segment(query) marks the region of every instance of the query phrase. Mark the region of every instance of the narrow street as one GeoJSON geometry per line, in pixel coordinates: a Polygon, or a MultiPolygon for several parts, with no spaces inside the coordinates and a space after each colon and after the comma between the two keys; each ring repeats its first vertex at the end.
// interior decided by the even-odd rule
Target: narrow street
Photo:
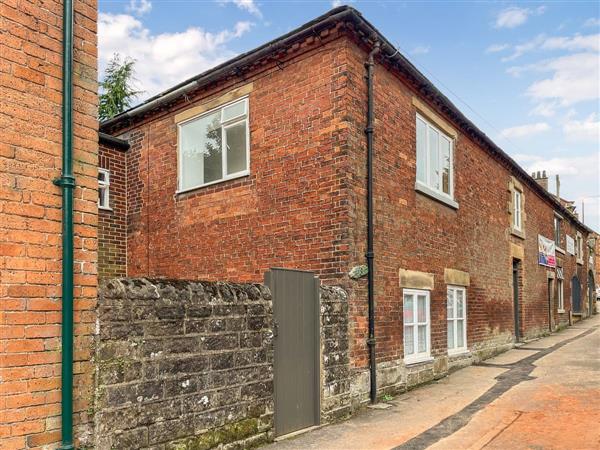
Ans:
{"type": "Polygon", "coordinates": [[[460,370],[437,382],[399,396],[390,402],[393,406],[386,410],[368,409],[348,421],[316,430],[297,437],[272,444],[269,449],[302,449],[306,448],[333,449],[522,449],[600,449],[600,316],[594,316],[556,334],[521,346],[478,365],[460,370]]]}

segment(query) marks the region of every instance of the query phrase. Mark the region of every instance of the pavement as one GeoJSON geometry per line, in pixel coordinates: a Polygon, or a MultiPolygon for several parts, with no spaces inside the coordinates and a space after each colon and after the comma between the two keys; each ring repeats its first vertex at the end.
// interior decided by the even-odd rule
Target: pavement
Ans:
{"type": "Polygon", "coordinates": [[[295,449],[316,449],[333,450],[394,449],[407,450],[420,449],[453,450],[457,449],[540,450],[560,449],[581,450],[600,449],[600,314],[545,338],[533,341],[477,365],[462,369],[441,380],[401,395],[390,401],[391,407],[385,410],[366,409],[344,422],[323,427],[264,447],[273,450],[295,449]]]}

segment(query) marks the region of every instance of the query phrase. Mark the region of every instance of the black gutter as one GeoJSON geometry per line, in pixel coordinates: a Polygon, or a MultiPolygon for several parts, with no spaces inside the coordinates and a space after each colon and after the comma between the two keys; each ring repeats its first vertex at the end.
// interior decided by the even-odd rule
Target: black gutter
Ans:
{"type": "Polygon", "coordinates": [[[370,397],[371,403],[377,403],[377,374],[375,326],[374,279],[374,247],[373,242],[374,238],[373,215],[373,148],[374,114],[373,78],[374,60],[374,56],[379,52],[380,46],[376,41],[365,63],[367,90],[367,122],[365,130],[367,141],[367,249],[366,256],[368,271],[368,336],[367,343],[369,350],[370,380],[370,397]]]}
{"type": "Polygon", "coordinates": [[[122,139],[118,138],[102,132],[99,132],[99,143],[116,148],[123,151],[127,151],[130,147],[129,141],[122,139]]]}

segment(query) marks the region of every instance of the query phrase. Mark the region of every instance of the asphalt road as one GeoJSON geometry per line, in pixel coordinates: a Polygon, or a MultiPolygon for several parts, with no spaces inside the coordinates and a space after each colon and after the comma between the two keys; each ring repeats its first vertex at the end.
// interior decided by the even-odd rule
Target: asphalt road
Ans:
{"type": "Polygon", "coordinates": [[[577,450],[600,449],[600,314],[548,337],[534,341],[488,360],[483,364],[462,369],[437,382],[409,392],[391,401],[392,407],[386,410],[367,410],[342,423],[324,427],[265,447],[271,449],[403,449],[435,449],[454,450],[458,449],[539,450],[562,449],[577,450]]]}

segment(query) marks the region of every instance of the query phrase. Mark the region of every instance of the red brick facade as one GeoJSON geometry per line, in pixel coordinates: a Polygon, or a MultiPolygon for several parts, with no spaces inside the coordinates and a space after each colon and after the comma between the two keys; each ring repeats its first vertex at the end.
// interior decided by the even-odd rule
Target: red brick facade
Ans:
{"type": "MultiPolygon", "coordinates": [[[[261,281],[266,270],[274,266],[315,271],[324,282],[342,286],[349,292],[351,365],[360,373],[368,366],[366,280],[351,281],[347,272],[363,263],[366,244],[366,141],[364,132],[367,100],[364,63],[368,55],[350,29],[338,26],[295,45],[276,64],[269,60],[241,76],[226,76],[132,125],[117,124],[105,129],[130,141],[127,158],[127,274],[133,276],[242,281],[261,281]],[[239,88],[249,89],[250,145],[250,175],[184,193],[177,193],[177,114],[219,99],[239,88]]],[[[520,261],[520,335],[533,336],[549,331],[548,279],[556,273],[538,264],[538,234],[552,239],[555,204],[535,188],[534,181],[472,136],[448,112],[437,107],[387,61],[379,60],[375,70],[374,195],[375,213],[375,279],[377,359],[386,369],[403,366],[403,289],[399,275],[401,269],[433,275],[431,298],[431,355],[447,369],[446,296],[448,269],[468,274],[467,299],[467,343],[473,353],[512,343],[514,332],[512,273],[513,258],[520,261]],[[416,163],[416,114],[418,109],[457,132],[454,142],[454,182],[456,209],[415,191],[416,163]],[[511,182],[522,186],[524,201],[524,237],[511,234],[511,182]]],[[[576,273],[585,287],[587,252],[580,266],[571,255],[558,256],[564,270],[565,313],[557,313],[556,282],[552,281],[553,326],[570,322],[570,280],[576,273]]],[[[588,233],[570,216],[563,216],[563,234],[588,233]]]]}
{"type": "MultiPolygon", "coordinates": [[[[0,5],[0,99],[0,257],[0,449],[51,448],[60,440],[61,296],[61,191],[51,181],[61,175],[61,153],[62,1],[1,0],[0,5]]],[[[97,155],[96,0],[75,0],[74,120],[75,224],[75,270],[74,419],[76,436],[85,436],[89,424],[88,409],[92,383],[91,349],[95,318],[94,312],[97,292],[97,155]]]]}

